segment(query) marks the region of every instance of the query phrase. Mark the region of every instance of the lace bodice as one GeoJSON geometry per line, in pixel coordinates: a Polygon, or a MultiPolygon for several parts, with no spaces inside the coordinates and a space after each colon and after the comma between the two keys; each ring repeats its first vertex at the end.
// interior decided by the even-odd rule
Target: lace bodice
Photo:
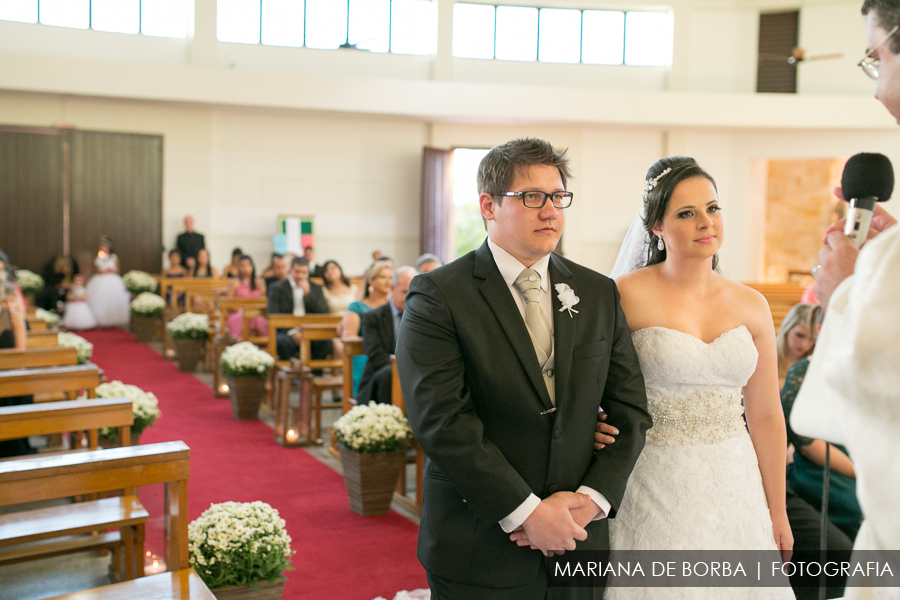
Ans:
{"type": "Polygon", "coordinates": [[[758,354],[749,330],[744,325],[725,332],[710,344],[677,330],[661,327],[649,327],[633,332],[632,337],[640,362],[647,390],[649,408],[654,425],[647,435],[647,443],[662,445],[706,444],[718,442],[740,434],[744,430],[742,390],[755,370],[758,354]]]}

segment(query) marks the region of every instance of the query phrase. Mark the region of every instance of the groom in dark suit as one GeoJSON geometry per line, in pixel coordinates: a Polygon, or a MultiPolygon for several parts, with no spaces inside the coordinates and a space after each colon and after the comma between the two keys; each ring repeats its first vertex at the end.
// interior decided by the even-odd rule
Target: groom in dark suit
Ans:
{"type": "Polygon", "coordinates": [[[418,551],[435,600],[461,599],[524,600],[551,598],[601,598],[603,590],[584,588],[548,588],[545,554],[570,550],[603,550],[609,546],[607,517],[614,516],[651,424],[642,375],[614,281],[552,253],[559,240],[572,195],[566,191],[567,159],[547,142],[525,138],[494,147],[482,161],[478,175],[481,211],[487,225],[488,241],[481,248],[433,272],[415,277],[408,292],[396,352],[407,412],[415,437],[427,456],[418,551]],[[614,444],[595,454],[592,444],[600,405],[620,432],[614,444]],[[510,541],[519,527],[542,553],[510,541]]]}

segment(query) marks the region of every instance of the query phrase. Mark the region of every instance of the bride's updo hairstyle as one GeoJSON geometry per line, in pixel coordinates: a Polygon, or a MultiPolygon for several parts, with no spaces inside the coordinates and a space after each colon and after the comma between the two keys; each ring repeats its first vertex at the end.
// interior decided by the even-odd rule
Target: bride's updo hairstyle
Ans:
{"type": "MultiPolygon", "coordinates": [[[[643,223],[649,238],[649,245],[646,257],[642,266],[649,266],[665,262],[667,254],[667,249],[660,250],[658,246],[659,238],[651,229],[663,220],[674,189],[680,182],[693,177],[702,177],[710,181],[717,190],[714,179],[690,157],[668,157],[660,160],[649,168],[645,184],[645,194],[643,223]],[[669,172],[664,173],[669,168],[669,172]]],[[[718,270],[718,256],[714,255],[712,265],[714,270],[718,270]]]]}

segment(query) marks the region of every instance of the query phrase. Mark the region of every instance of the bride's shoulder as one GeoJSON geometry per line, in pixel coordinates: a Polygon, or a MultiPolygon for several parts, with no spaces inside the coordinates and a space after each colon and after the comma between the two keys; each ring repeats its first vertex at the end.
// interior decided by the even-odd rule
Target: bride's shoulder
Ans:
{"type": "Polygon", "coordinates": [[[770,307],[765,297],[758,291],[746,285],[722,277],[723,286],[727,295],[727,301],[734,313],[739,314],[746,323],[752,333],[773,327],[770,307]]]}
{"type": "Polygon", "coordinates": [[[650,284],[655,278],[653,267],[646,267],[624,274],[614,280],[621,293],[625,293],[628,291],[641,288],[650,284]]]}

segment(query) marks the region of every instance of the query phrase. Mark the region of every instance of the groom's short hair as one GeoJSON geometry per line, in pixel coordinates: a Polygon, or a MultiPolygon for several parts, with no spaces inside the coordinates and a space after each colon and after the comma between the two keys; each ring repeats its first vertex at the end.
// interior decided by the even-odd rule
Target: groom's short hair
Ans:
{"type": "Polygon", "coordinates": [[[502,194],[508,191],[517,173],[524,172],[532,165],[549,165],[557,168],[564,188],[571,175],[565,155],[567,150],[557,151],[549,142],[533,138],[523,138],[510,141],[492,148],[480,163],[477,176],[478,194],[502,194]]]}

